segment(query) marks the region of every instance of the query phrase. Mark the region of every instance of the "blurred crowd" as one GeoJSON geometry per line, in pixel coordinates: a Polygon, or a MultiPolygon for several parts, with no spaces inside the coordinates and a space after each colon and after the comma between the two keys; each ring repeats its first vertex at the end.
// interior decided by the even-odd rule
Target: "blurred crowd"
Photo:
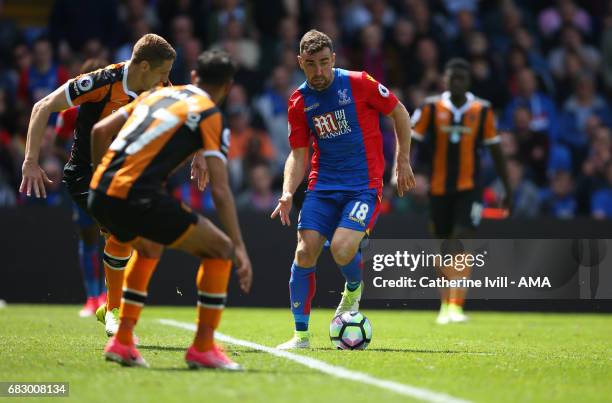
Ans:
{"type": "MultiPolygon", "coordinates": [[[[612,217],[612,0],[567,0],[545,1],[513,0],[288,0],[243,1],[237,0],[55,0],[51,6],[48,27],[23,27],[16,21],[0,16],[0,206],[35,203],[71,206],[60,185],[62,166],[69,152],[70,136],[56,132],[57,116],[50,120],[41,155],[41,165],[53,181],[46,201],[27,200],[18,193],[27,128],[32,104],[78,73],[83,62],[92,58],[115,62],[129,59],[133,43],[145,33],[154,32],[166,37],[178,51],[171,77],[172,84],[187,83],[198,54],[209,47],[220,47],[231,53],[239,67],[235,83],[223,107],[231,133],[229,167],[239,209],[270,212],[276,204],[282,181],[282,168],[290,147],[287,140],[287,98],[305,80],[295,60],[301,34],[312,27],[324,31],[334,40],[337,67],[366,71],[393,90],[412,114],[426,96],[443,92],[443,65],[450,57],[463,57],[472,64],[472,93],[492,101],[515,195],[516,217],[550,216],[566,219],[577,216],[612,217]]],[[[407,198],[397,199],[391,185],[386,186],[384,211],[419,212],[427,209],[428,177],[419,172],[416,189],[407,198]]],[[[198,192],[185,171],[177,173],[168,184],[170,192],[199,210],[214,209],[210,194],[198,192]]],[[[486,206],[497,206],[504,193],[486,151],[482,159],[482,183],[486,206]]],[[[387,120],[382,118],[388,184],[395,146],[394,134],[387,120]]]]}

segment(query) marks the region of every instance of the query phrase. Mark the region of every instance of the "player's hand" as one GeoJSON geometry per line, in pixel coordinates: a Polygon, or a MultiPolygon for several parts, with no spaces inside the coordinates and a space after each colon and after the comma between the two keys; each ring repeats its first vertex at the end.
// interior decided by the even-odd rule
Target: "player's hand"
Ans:
{"type": "Polygon", "coordinates": [[[252,265],[244,245],[236,247],[235,252],[235,257],[236,273],[238,276],[239,285],[243,292],[249,293],[252,283],[252,265]]]}
{"type": "Polygon", "coordinates": [[[209,180],[209,173],[205,157],[203,156],[201,152],[196,152],[193,158],[191,166],[191,180],[197,181],[198,190],[203,192],[209,180]]]}
{"type": "Polygon", "coordinates": [[[402,196],[411,189],[415,187],[416,183],[414,175],[408,158],[398,158],[396,170],[397,184],[397,190],[400,197],[404,197],[402,196]]]}
{"type": "Polygon", "coordinates": [[[292,199],[293,195],[289,192],[284,192],[279,201],[277,206],[271,215],[271,218],[274,219],[279,214],[281,222],[284,225],[290,226],[291,224],[289,216],[292,206],[292,199]]]}
{"type": "Polygon", "coordinates": [[[36,197],[39,198],[41,197],[46,198],[45,181],[48,185],[53,183],[48,177],[44,170],[36,162],[25,160],[22,166],[22,181],[19,190],[21,193],[25,192],[27,196],[31,196],[33,190],[36,197]]]}

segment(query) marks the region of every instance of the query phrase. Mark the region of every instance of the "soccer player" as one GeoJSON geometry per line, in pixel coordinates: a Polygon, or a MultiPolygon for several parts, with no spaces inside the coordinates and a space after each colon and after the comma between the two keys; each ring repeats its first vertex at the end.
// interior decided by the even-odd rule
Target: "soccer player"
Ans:
{"type": "MultiPolygon", "coordinates": [[[[506,191],[504,206],[509,209],[512,195],[506,171],[506,166],[497,135],[492,107],[488,101],[476,97],[468,91],[470,86],[470,65],[466,60],[456,58],[449,61],[445,67],[444,77],[448,90],[439,96],[427,98],[423,106],[413,114],[414,129],[411,136],[423,145],[419,147],[419,162],[424,161],[431,167],[430,202],[430,217],[434,234],[438,239],[445,240],[471,236],[480,222],[482,206],[478,175],[480,162],[480,150],[482,145],[488,146],[506,191]]],[[[465,288],[441,289],[441,306],[437,320],[438,324],[457,323],[468,321],[463,309],[466,292],[465,288]]],[[[448,279],[470,278],[471,270],[470,266],[460,271],[452,267],[441,267],[439,272],[448,279]]],[[[462,253],[457,242],[442,243],[450,249],[443,252],[462,253]]]]}
{"type": "Polygon", "coordinates": [[[410,117],[405,108],[389,90],[365,72],[357,72],[334,68],[335,56],[331,39],[322,32],[311,30],[301,38],[298,59],[299,64],[306,76],[306,81],[290,96],[288,109],[290,153],[285,164],[283,193],[271,217],[279,216],[283,225],[290,225],[290,213],[295,192],[304,177],[311,142],[314,149],[311,164],[308,188],[298,221],[298,241],[289,283],[291,308],[295,323],[294,337],[277,347],[281,349],[310,348],[308,326],[311,303],[315,290],[315,266],[325,241],[330,240],[330,251],[346,280],[343,295],[335,314],[358,309],[362,291],[362,266],[359,245],[366,232],[372,229],[379,213],[384,165],[382,135],[379,126],[380,113],[393,118],[398,143],[397,160],[397,188],[400,196],[414,186],[414,178],[409,160],[410,148],[410,117]]]}
{"type": "MultiPolygon", "coordinates": [[[[83,307],[79,312],[79,316],[84,317],[93,316],[99,306],[105,304],[107,299],[106,290],[100,279],[99,268],[100,264],[98,250],[99,230],[96,224],[86,211],[74,203],[73,218],[79,229],[79,257],[87,299],[83,307]]],[[[75,106],[61,112],[58,116],[55,129],[56,135],[56,143],[63,148],[68,146],[73,137],[78,116],[79,106],[75,106]]],[[[103,68],[109,63],[102,59],[89,59],[81,66],[81,75],[103,68]]]]}
{"type": "Polygon", "coordinates": [[[163,88],[143,95],[117,113],[104,119],[93,128],[92,155],[94,163],[107,151],[92,178],[89,199],[90,210],[95,218],[122,242],[128,242],[135,247],[135,255],[128,264],[121,303],[119,331],[106,345],[105,358],[127,365],[148,366],[133,343],[133,331],[147,296],[148,283],[165,246],[185,251],[202,259],[197,275],[198,303],[198,325],[194,341],[185,354],[187,363],[192,368],[206,367],[233,370],[241,369],[213,342],[214,331],[218,326],[225,303],[232,262],[236,262],[240,286],[245,293],[249,291],[252,279],[251,265],[241,234],[232,193],[229,186],[226,164],[229,144],[229,129],[225,128],[221,113],[215,105],[222,101],[231,87],[235,68],[227,53],[222,51],[208,51],[199,56],[196,70],[192,72],[192,85],[163,88]],[[205,157],[211,184],[211,192],[222,224],[228,236],[205,218],[195,213],[164,192],[164,184],[168,177],[187,158],[200,150],[205,157]],[[109,140],[118,133],[107,152],[109,140]]]}
{"type": "MultiPolygon", "coordinates": [[[[156,34],[147,34],[136,43],[130,60],[103,68],[72,79],[36,103],[33,108],[28,130],[25,159],[22,168],[22,179],[20,190],[29,196],[46,197],[45,184],[51,182],[44,171],[38,164],[42,137],[51,113],[61,111],[74,106],[80,106],[70,158],[64,169],[63,181],[76,204],[83,210],[87,210],[87,199],[92,170],[90,151],[91,129],[96,122],[116,111],[136,98],[138,94],[168,80],[168,76],[177,53],[166,40],[156,34]]],[[[108,289],[106,306],[100,312],[98,319],[105,323],[105,331],[110,336],[117,331],[119,309],[124,270],[132,252],[131,246],[121,242],[111,236],[106,241],[103,258],[106,281],[108,289]]]]}

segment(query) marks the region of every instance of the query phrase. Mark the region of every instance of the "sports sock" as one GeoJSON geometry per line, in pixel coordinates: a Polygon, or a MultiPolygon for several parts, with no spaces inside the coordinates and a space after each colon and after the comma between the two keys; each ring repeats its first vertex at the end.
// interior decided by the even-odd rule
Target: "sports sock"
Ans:
{"type": "Polygon", "coordinates": [[[449,305],[453,305],[461,307],[463,307],[465,302],[465,299],[461,297],[454,297],[449,299],[448,301],[449,305]]]}
{"type": "Polygon", "coordinates": [[[345,278],[348,291],[354,291],[358,288],[361,283],[362,279],[362,270],[363,266],[362,261],[362,257],[360,251],[357,252],[354,257],[348,264],[344,266],[340,266],[340,270],[345,278]]]}
{"type": "Polygon", "coordinates": [[[197,306],[198,316],[197,325],[198,325],[193,345],[197,351],[206,351],[210,349],[214,346],[214,331],[218,327],[226,301],[228,284],[231,272],[232,264],[230,260],[222,259],[204,259],[198,270],[196,282],[198,293],[198,302],[197,306]]]}
{"type": "Polygon", "coordinates": [[[125,269],[132,254],[132,249],[131,245],[120,242],[112,236],[106,240],[103,259],[104,263],[106,285],[108,290],[106,308],[109,311],[120,306],[125,269]]]}
{"type": "Polygon", "coordinates": [[[88,298],[97,297],[100,293],[101,289],[101,285],[99,269],[99,261],[98,248],[96,244],[92,245],[87,245],[81,239],[79,242],[79,255],[81,266],[83,273],[86,292],[88,298]]]}
{"type": "Polygon", "coordinates": [[[132,331],[138,319],[146,301],[148,285],[159,259],[142,257],[136,251],[130,260],[126,269],[126,274],[123,289],[123,296],[121,300],[120,319],[120,324],[116,337],[123,344],[132,344],[132,331]]]}
{"type": "Polygon", "coordinates": [[[315,271],[315,267],[307,268],[300,267],[293,263],[291,269],[291,275],[289,283],[290,293],[291,310],[294,317],[296,331],[308,331],[308,326],[312,299],[315,293],[316,288],[315,271]]]}

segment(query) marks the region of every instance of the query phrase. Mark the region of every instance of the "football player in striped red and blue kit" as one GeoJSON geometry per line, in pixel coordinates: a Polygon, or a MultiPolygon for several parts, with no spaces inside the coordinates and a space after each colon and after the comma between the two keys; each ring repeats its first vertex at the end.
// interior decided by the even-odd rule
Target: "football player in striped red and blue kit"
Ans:
{"type": "Polygon", "coordinates": [[[414,176],[409,162],[410,146],[410,117],[405,108],[389,90],[365,72],[357,72],[334,68],[335,56],[331,39],[322,32],[311,30],[301,38],[298,62],[307,79],[290,97],[288,109],[290,153],[286,161],[282,196],[271,218],[279,216],[283,225],[290,225],[289,215],[292,205],[293,195],[304,177],[311,143],[314,149],[308,181],[308,188],[298,221],[298,243],[289,281],[291,306],[295,322],[295,333],[292,339],[277,347],[283,349],[306,348],[310,346],[308,328],[311,303],[315,290],[315,265],[326,240],[330,241],[330,251],[346,280],[345,288],[336,313],[358,310],[362,289],[362,265],[359,245],[366,232],[372,229],[379,213],[385,165],[379,119],[381,113],[393,119],[398,142],[397,163],[397,184],[400,196],[414,186],[414,176]]]}

